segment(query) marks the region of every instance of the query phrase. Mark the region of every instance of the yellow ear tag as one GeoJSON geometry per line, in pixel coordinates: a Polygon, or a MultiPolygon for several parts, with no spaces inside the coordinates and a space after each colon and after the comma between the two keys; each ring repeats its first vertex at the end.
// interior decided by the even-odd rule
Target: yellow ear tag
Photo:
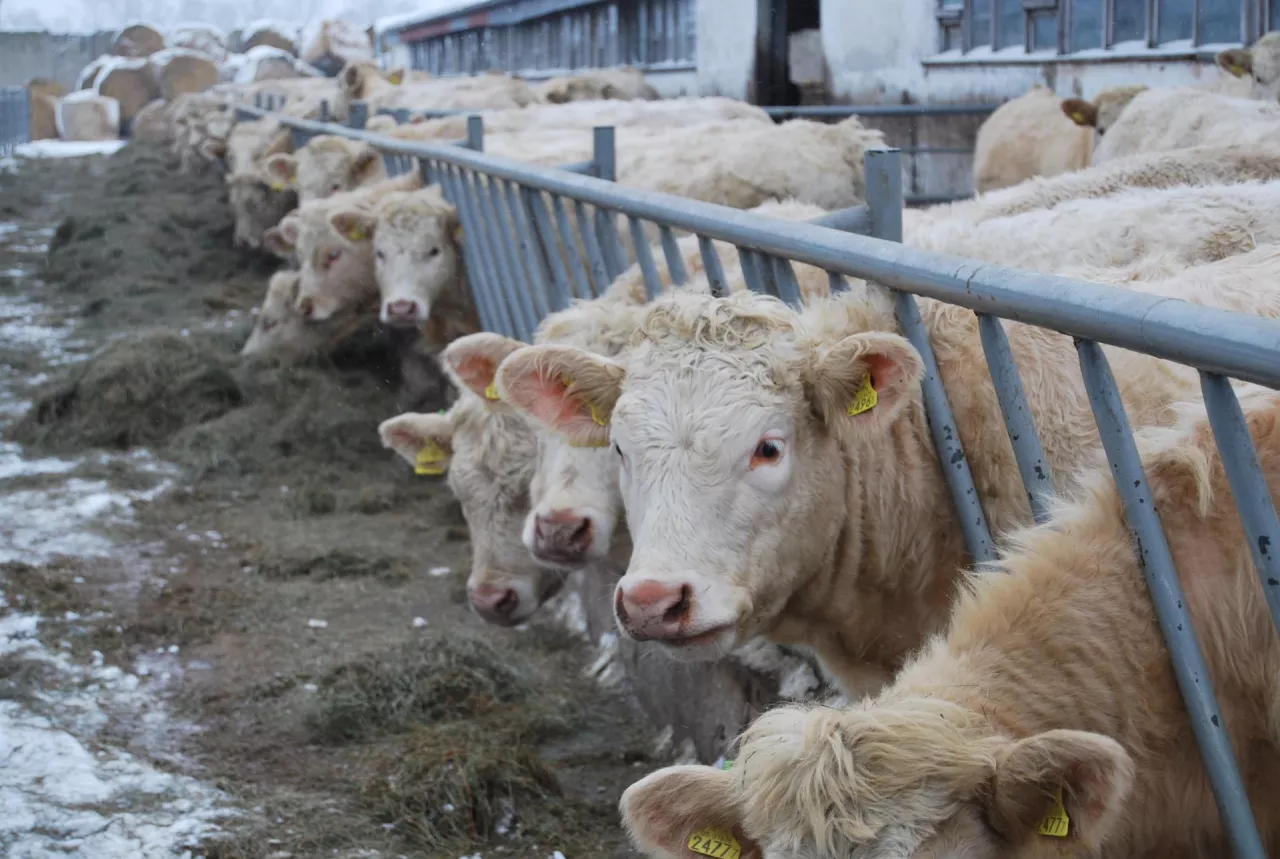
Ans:
{"type": "Polygon", "coordinates": [[[403,72],[397,71],[388,76],[388,81],[394,85],[400,85],[403,79],[403,72]]]}
{"type": "Polygon", "coordinates": [[[496,387],[496,382],[491,382],[484,390],[484,397],[490,401],[498,401],[500,398],[499,393],[496,387]]]}
{"type": "Polygon", "coordinates": [[[1085,124],[1085,117],[1083,113],[1079,111],[1071,113],[1071,118],[1078,124],[1085,124]]]}
{"type": "Polygon", "coordinates": [[[864,378],[860,387],[847,409],[847,415],[853,416],[867,412],[874,408],[878,403],[878,394],[872,384],[871,376],[869,372],[864,378]]]}
{"type": "Polygon", "coordinates": [[[687,843],[690,850],[696,853],[717,859],[740,859],[741,853],[741,846],[732,835],[725,831],[713,828],[704,828],[691,834],[687,843]]]}
{"type": "Polygon", "coordinates": [[[444,474],[445,469],[441,463],[445,462],[448,457],[442,448],[433,440],[428,440],[424,446],[418,452],[415,463],[415,474],[419,475],[438,476],[444,474]]]}
{"type": "Polygon", "coordinates": [[[1039,834],[1052,837],[1068,837],[1070,821],[1062,801],[1061,789],[1057,788],[1053,796],[1054,803],[1051,809],[1041,821],[1036,829],[1039,834]]]}
{"type": "Polygon", "coordinates": [[[270,186],[272,190],[279,192],[287,190],[288,186],[282,181],[277,179],[272,181],[270,186]]]}
{"type": "Polygon", "coordinates": [[[1232,64],[1229,69],[1234,76],[1241,78],[1246,75],[1247,71],[1243,66],[1236,64],[1232,64]]]}
{"type": "Polygon", "coordinates": [[[353,242],[362,242],[369,239],[369,234],[361,228],[357,227],[354,227],[347,231],[347,238],[353,242]]]}

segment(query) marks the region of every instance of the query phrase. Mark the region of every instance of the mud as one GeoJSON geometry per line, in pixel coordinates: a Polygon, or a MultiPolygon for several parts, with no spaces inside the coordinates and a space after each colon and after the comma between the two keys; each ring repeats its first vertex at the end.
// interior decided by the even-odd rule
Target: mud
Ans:
{"type": "MultiPolygon", "coordinates": [[[[461,514],[442,481],[415,477],[379,446],[375,425],[395,412],[396,379],[382,343],[364,342],[301,368],[246,366],[237,355],[274,262],[233,250],[224,188],[217,176],[183,177],[161,148],[135,143],[109,158],[28,163],[15,175],[0,175],[0,216],[31,232],[53,232],[35,277],[0,277],[0,297],[36,301],[69,331],[70,358],[51,359],[38,343],[9,343],[1,357],[29,405],[4,431],[32,457],[54,453],[79,459],[78,471],[115,488],[156,483],[129,465],[95,465],[102,453],[144,449],[177,467],[167,491],[134,497],[130,519],[109,532],[119,550],[107,557],[0,566],[0,588],[48,618],[39,635],[76,658],[140,672],[159,651],[172,661],[167,689],[175,713],[195,726],[163,754],[125,718],[110,729],[134,753],[216,785],[239,810],[193,848],[208,857],[414,856],[631,857],[616,817],[620,790],[661,761],[649,753],[659,727],[640,720],[635,702],[585,675],[597,654],[547,618],[517,631],[487,628],[466,609],[463,586],[470,553],[461,514]]],[[[27,667],[0,661],[0,697],[19,697],[40,680],[27,667]]],[[[0,251],[0,272],[12,268],[3,255],[31,254],[15,244],[0,251]]]]}

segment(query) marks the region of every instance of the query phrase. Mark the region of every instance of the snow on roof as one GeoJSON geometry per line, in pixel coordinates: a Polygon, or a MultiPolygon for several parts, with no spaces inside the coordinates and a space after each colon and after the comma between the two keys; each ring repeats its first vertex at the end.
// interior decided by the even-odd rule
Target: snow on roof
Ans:
{"type": "Polygon", "coordinates": [[[424,8],[411,12],[381,17],[375,20],[374,27],[376,35],[380,37],[386,32],[400,29],[443,16],[477,5],[476,0],[437,0],[424,8]]]}

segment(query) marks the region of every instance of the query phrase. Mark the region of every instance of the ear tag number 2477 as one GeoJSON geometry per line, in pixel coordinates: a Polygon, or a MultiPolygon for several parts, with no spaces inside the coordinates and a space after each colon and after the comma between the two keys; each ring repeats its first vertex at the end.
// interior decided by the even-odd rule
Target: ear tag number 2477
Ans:
{"type": "Polygon", "coordinates": [[[735,838],[726,831],[706,827],[691,834],[687,843],[690,850],[696,853],[716,859],[741,859],[741,847],[735,838]]]}

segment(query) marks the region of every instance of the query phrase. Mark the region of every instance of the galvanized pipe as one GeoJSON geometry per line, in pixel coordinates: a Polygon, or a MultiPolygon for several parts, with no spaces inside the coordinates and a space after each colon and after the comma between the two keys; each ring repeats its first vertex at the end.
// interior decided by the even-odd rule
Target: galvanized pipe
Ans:
{"type": "Polygon", "coordinates": [[[525,273],[529,281],[531,296],[537,311],[536,318],[540,319],[550,313],[545,275],[539,255],[540,251],[536,242],[523,198],[524,188],[514,183],[505,183],[504,192],[510,218],[515,231],[525,273]]]}
{"type": "Polygon", "coordinates": [[[678,245],[670,228],[664,225],[659,225],[660,240],[671,283],[675,285],[686,285],[689,280],[683,257],[679,249],[678,245]]]}
{"type": "Polygon", "coordinates": [[[630,233],[636,252],[636,256],[644,281],[647,297],[651,300],[656,299],[663,292],[663,286],[654,261],[648,241],[645,234],[642,222],[638,218],[628,218],[630,233]]]}
{"type": "Polygon", "coordinates": [[[1245,417],[1229,380],[1216,374],[1200,373],[1201,385],[1209,420],[1263,589],[1275,625],[1280,631],[1280,560],[1277,556],[1277,544],[1280,540],[1280,526],[1271,491],[1264,477],[1245,417]]]}
{"type": "Polygon", "coordinates": [[[570,270],[575,296],[584,300],[592,297],[592,291],[579,245],[580,237],[571,226],[563,200],[559,195],[552,195],[551,199],[554,218],[565,247],[566,262],[570,270]]]}
{"type": "Polygon", "coordinates": [[[501,327],[494,303],[490,299],[488,284],[478,253],[478,247],[473,243],[473,239],[478,231],[472,221],[470,209],[464,197],[460,180],[461,168],[446,168],[441,174],[441,186],[448,200],[457,208],[464,229],[463,256],[482,326],[489,330],[499,330],[501,327]]]}
{"type": "Polygon", "coordinates": [[[798,307],[803,303],[803,298],[794,269],[789,261],[780,257],[768,257],[768,263],[773,271],[773,280],[779,297],[784,301],[793,306],[798,307]]]}
{"type": "Polygon", "coordinates": [[[768,294],[766,286],[761,273],[760,256],[750,248],[739,246],[738,249],[740,265],[742,269],[746,286],[751,291],[764,294],[768,294]]]}
{"type": "MultiPolygon", "coordinates": [[[[508,212],[502,198],[499,180],[489,175],[487,182],[487,193],[482,194],[482,206],[486,211],[490,222],[493,226],[494,246],[499,252],[499,258],[505,270],[504,277],[509,286],[509,294],[513,294],[520,318],[520,339],[530,343],[539,318],[532,296],[532,289],[517,250],[518,240],[513,226],[507,218],[508,212]]],[[[477,173],[477,182],[481,174],[477,173]]]]}
{"type": "Polygon", "coordinates": [[[504,299],[504,292],[494,264],[495,258],[489,246],[487,233],[483,228],[478,198],[470,180],[472,171],[459,170],[456,174],[451,170],[445,172],[445,178],[453,186],[454,199],[463,229],[462,243],[469,281],[473,284],[472,290],[478,309],[484,304],[492,324],[482,325],[485,329],[515,336],[515,328],[504,299]]]}
{"type": "Polygon", "coordinates": [[[526,208],[532,211],[534,224],[541,242],[543,251],[550,268],[550,300],[552,312],[568,307],[573,297],[569,280],[569,276],[562,253],[562,246],[564,252],[569,252],[573,237],[571,233],[562,240],[558,235],[550,214],[540,193],[525,189],[523,192],[526,208]]]}
{"type": "Polygon", "coordinates": [[[1076,341],[1085,386],[1135,543],[1135,548],[1153,601],[1156,617],[1168,647],[1173,668],[1235,859],[1267,859],[1214,692],[1211,675],[1205,661],[1165,535],[1158,517],[1121,397],[1106,359],[1099,345],[1084,338],[1076,341]]]}
{"type": "Polygon", "coordinates": [[[586,253],[593,284],[593,294],[598,295],[605,292],[611,281],[597,235],[597,224],[593,223],[591,216],[582,202],[574,200],[575,221],[586,253]]]}
{"type": "Polygon", "coordinates": [[[1051,469],[1043,450],[1034,421],[1027,405],[1025,394],[1008,339],[1000,319],[988,314],[977,314],[981,339],[994,387],[1031,509],[1036,522],[1044,522],[1048,516],[1049,502],[1055,491],[1051,469]]]}
{"type": "Polygon", "coordinates": [[[712,296],[717,297],[724,297],[730,294],[722,263],[711,239],[699,234],[698,238],[700,253],[712,296]]]}

